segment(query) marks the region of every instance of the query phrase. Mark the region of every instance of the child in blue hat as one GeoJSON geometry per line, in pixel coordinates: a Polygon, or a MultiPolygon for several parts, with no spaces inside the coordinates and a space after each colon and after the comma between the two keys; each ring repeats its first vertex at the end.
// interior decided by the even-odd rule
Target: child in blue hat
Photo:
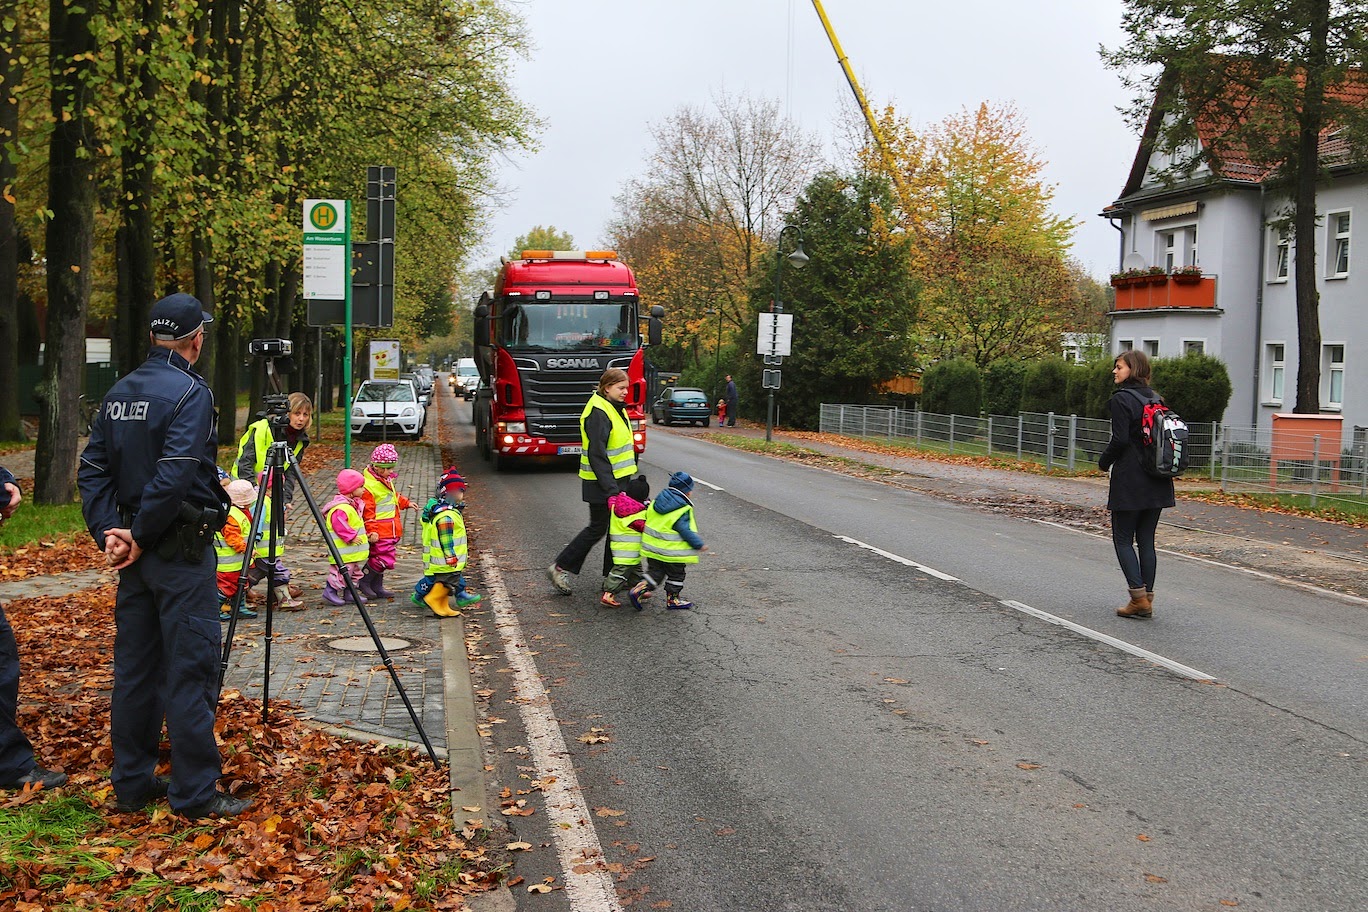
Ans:
{"type": "Polygon", "coordinates": [[[688,496],[695,484],[691,476],[684,472],[675,472],[670,477],[667,487],[647,507],[641,549],[647,560],[646,579],[629,589],[629,597],[637,611],[642,610],[641,599],[649,598],[662,581],[667,595],[666,608],[674,610],[691,609],[692,603],[681,596],[688,564],[698,563],[699,554],[708,549],[698,534],[692,501],[688,496]]]}

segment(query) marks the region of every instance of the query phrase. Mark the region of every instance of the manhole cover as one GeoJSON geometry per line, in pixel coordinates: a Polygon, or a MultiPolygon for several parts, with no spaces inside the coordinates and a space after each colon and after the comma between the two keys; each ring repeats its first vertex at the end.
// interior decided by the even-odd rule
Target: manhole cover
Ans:
{"type": "MultiPolygon", "coordinates": [[[[336,639],[329,641],[328,645],[332,648],[344,651],[357,652],[376,652],[375,643],[370,637],[361,636],[336,639]]],[[[380,642],[387,651],[392,652],[408,648],[412,645],[410,641],[391,637],[381,637],[380,642]]]]}

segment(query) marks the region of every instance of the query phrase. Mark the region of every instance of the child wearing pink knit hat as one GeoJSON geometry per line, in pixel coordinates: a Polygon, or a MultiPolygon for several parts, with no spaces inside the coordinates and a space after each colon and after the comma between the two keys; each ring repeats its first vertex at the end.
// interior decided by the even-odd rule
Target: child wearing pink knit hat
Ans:
{"type": "Polygon", "coordinates": [[[361,493],[363,518],[368,535],[374,534],[365,571],[358,585],[362,594],[369,598],[393,599],[396,594],[384,587],[384,573],[396,566],[397,546],[403,535],[402,511],[416,506],[411,500],[396,490],[394,482],[399,456],[394,444],[382,443],[373,449],[369,465],[363,472],[364,486],[361,493]]]}
{"type": "MultiPolygon", "coordinates": [[[[341,558],[341,565],[330,551],[328,578],[323,595],[323,602],[337,606],[345,604],[350,598],[344,574],[356,584],[360,580],[369,555],[370,542],[361,513],[361,492],[366,482],[361,473],[351,469],[343,469],[337,476],[337,495],[324,506],[325,529],[341,558]]],[[[358,591],[359,604],[366,604],[365,597],[358,591]]]]}

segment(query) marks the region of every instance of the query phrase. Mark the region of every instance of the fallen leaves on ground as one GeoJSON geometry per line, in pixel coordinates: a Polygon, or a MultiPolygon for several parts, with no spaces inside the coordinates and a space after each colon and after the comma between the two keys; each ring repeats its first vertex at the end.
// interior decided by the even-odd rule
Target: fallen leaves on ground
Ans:
{"type": "Polygon", "coordinates": [[[106,568],[104,556],[94,545],[89,536],[82,533],[71,533],[50,540],[38,542],[14,549],[6,549],[0,556],[0,580],[21,579],[39,575],[48,575],[70,571],[106,568]]]}
{"type": "MultiPolygon", "coordinates": [[[[453,819],[448,774],[420,752],[346,740],[308,726],[283,702],[272,702],[269,721],[263,723],[260,703],[231,690],[222,695],[215,723],[223,757],[223,788],[253,800],[250,810],[237,818],[191,823],[160,802],[136,813],[118,814],[108,776],[112,758],[109,728],[114,589],[113,585],[61,597],[13,600],[6,609],[19,643],[22,670],[19,723],[34,743],[40,765],[67,772],[70,784],[53,792],[0,792],[0,823],[24,815],[79,816],[79,832],[57,840],[0,845],[0,908],[133,909],[174,908],[187,896],[212,892],[223,910],[459,909],[465,895],[496,887],[504,866],[483,822],[461,828],[453,819]]],[[[162,772],[168,768],[169,746],[162,742],[162,772]]]]}

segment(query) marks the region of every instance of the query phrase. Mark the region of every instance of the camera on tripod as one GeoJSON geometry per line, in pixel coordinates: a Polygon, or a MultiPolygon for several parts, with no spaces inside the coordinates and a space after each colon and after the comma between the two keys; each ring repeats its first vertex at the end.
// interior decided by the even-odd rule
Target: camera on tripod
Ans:
{"type": "Polygon", "coordinates": [[[292,339],[254,339],[249,342],[249,351],[253,356],[270,358],[282,356],[288,356],[292,354],[292,339]]]}

